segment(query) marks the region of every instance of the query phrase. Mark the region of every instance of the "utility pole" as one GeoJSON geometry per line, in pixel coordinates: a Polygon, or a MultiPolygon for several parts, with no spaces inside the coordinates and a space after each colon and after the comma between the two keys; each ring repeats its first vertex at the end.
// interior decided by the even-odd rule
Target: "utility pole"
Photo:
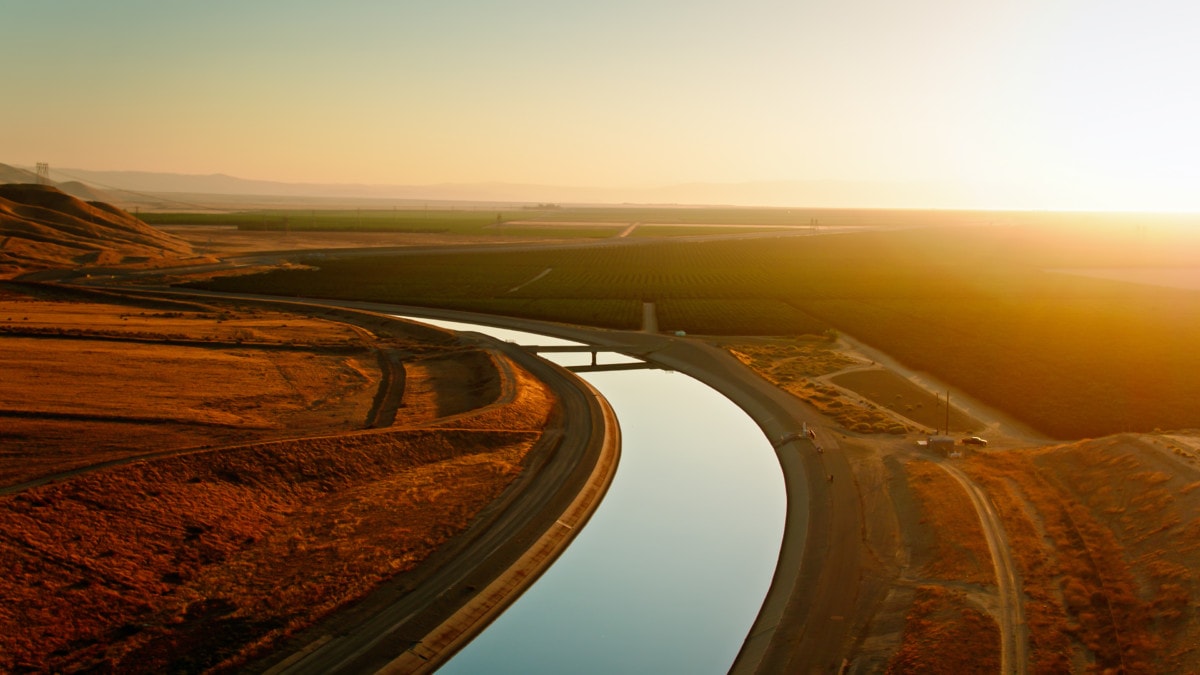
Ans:
{"type": "Polygon", "coordinates": [[[946,402],[945,425],[945,432],[948,437],[949,434],[950,407],[950,392],[951,391],[947,390],[946,402]]]}

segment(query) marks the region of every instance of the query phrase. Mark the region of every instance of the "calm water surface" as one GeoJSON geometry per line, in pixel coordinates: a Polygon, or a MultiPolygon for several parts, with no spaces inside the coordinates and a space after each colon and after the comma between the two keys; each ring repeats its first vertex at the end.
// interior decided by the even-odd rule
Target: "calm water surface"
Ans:
{"type": "MultiPolygon", "coordinates": [[[[502,616],[438,672],[449,673],[720,673],[730,667],[759,609],[773,574],[782,535],[785,506],[782,476],[774,452],[762,433],[738,407],[710,388],[682,374],[651,370],[583,374],[611,403],[622,427],[622,456],[614,482],[598,510],[560,559],[502,616]]],[[[524,344],[557,344],[565,341],[490,328],[422,320],[446,327],[483,332],[524,344]]],[[[569,365],[590,362],[590,355],[553,355],[556,361],[569,365]]],[[[630,360],[626,357],[601,355],[601,363],[630,360]]]]}

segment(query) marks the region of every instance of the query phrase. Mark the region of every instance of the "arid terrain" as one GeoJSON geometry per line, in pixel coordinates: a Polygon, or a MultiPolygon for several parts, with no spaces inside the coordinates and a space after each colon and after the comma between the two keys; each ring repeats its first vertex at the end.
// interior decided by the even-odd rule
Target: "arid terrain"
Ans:
{"type": "Polygon", "coordinates": [[[120,264],[144,266],[161,265],[193,256],[191,246],[182,240],[151,227],[123,211],[103,202],[85,202],[49,186],[25,184],[0,184],[0,280],[36,270],[79,266],[120,264]]]}
{"type": "MultiPolygon", "coordinates": [[[[993,552],[968,486],[978,486],[996,512],[1015,568],[1022,621],[1015,638],[1027,642],[1026,668],[1035,673],[1082,672],[1188,673],[1200,667],[1194,611],[1198,588],[1192,571],[1200,562],[1196,514],[1200,512],[1200,435],[1185,433],[1125,434],[1079,442],[1038,444],[991,433],[987,449],[956,444],[957,459],[919,444],[921,434],[900,434],[889,424],[860,425],[880,413],[911,429],[934,425],[915,404],[890,405],[896,394],[875,395],[903,376],[882,370],[848,345],[817,341],[773,344],[761,340],[725,345],[736,356],[825,415],[853,469],[864,512],[862,545],[870,554],[864,573],[887,590],[863,610],[846,651],[852,672],[929,673],[995,673],[1001,666],[1003,604],[993,552]],[[845,376],[880,372],[875,382],[845,376]]],[[[953,410],[951,432],[973,433],[989,425],[953,410]]]]}
{"type": "Polygon", "coordinates": [[[547,389],[502,356],[462,344],[450,334],[398,321],[347,312],[321,318],[246,306],[210,305],[9,284],[0,298],[0,357],[6,376],[0,384],[0,477],[0,557],[9,573],[0,593],[0,668],[6,671],[104,669],[127,671],[197,670],[235,665],[417,564],[470,523],[517,475],[556,405],[547,389]]]}

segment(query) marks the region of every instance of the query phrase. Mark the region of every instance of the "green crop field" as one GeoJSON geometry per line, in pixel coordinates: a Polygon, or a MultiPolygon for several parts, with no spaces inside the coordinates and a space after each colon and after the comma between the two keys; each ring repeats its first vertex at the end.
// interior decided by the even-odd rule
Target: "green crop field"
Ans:
{"type": "Polygon", "coordinates": [[[796,228],[815,231],[831,227],[903,227],[933,223],[976,223],[994,217],[986,214],[948,211],[944,212],[720,207],[552,207],[539,208],[511,206],[500,208],[471,207],[458,208],[290,209],[249,210],[225,213],[142,213],[141,219],[151,225],[227,226],[250,231],[320,231],[371,232],[384,231],[556,238],[596,238],[614,236],[635,223],[634,237],[669,237],[689,235],[759,231],[752,228],[796,228]]]}
{"type": "Polygon", "coordinates": [[[285,231],[402,231],[406,232],[475,233],[499,222],[520,217],[520,213],[496,211],[384,209],[380,210],[361,210],[270,210],[229,213],[149,213],[140,215],[141,219],[152,225],[210,225],[233,226],[243,230],[285,231]]]}
{"type": "Polygon", "coordinates": [[[631,329],[640,327],[642,301],[657,303],[660,330],[685,330],[690,334],[817,335],[831,328],[859,338],[914,368],[930,373],[1058,438],[1077,438],[1121,431],[1200,427],[1200,316],[1200,292],[1141,286],[1063,274],[1051,269],[1131,259],[1178,264],[1196,249],[1138,229],[1096,230],[1083,239],[1061,229],[1044,231],[1024,226],[1014,227],[904,230],[720,241],[644,241],[615,246],[319,260],[319,271],[287,271],[211,282],[211,288],[360,299],[446,307],[631,329]]]}

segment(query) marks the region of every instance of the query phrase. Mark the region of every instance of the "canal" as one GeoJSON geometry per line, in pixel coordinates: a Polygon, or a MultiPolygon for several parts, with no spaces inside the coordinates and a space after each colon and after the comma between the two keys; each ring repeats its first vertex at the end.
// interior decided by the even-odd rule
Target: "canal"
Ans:
{"type": "MultiPolygon", "coordinates": [[[[783,530],[786,507],[782,474],[773,449],[758,427],[740,408],[711,388],[685,375],[659,369],[580,374],[607,398],[619,419],[622,436],[621,460],[613,484],[591,520],[554,565],[498,619],[442,668],[441,673],[720,673],[729,670],[759,610],[773,576],[783,530]]],[[[554,338],[477,325],[415,319],[456,330],[469,330],[525,345],[571,344],[554,338]]],[[[591,364],[590,354],[546,354],[547,358],[566,366],[591,364]]],[[[630,357],[601,353],[599,363],[631,362],[630,357]]]]}

